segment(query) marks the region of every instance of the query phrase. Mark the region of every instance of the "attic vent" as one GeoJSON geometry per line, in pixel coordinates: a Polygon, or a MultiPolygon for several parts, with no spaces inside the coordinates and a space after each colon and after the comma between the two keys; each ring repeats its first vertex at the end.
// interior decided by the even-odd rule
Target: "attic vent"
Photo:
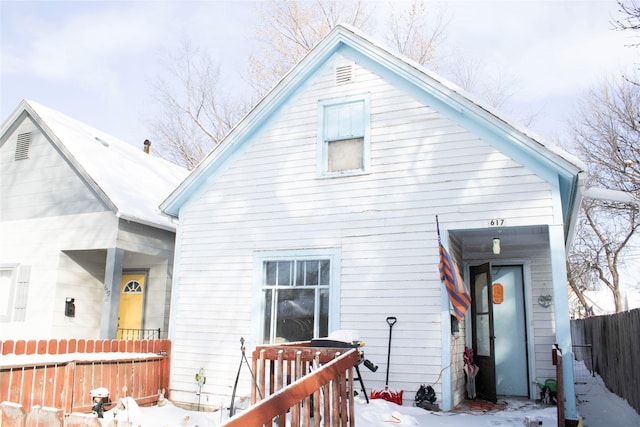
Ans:
{"type": "Polygon", "coordinates": [[[336,83],[341,84],[351,82],[353,79],[353,67],[352,63],[347,65],[339,66],[336,67],[335,74],[336,83]]]}
{"type": "Polygon", "coordinates": [[[29,150],[31,137],[31,133],[24,133],[18,135],[17,139],[15,155],[14,160],[23,160],[29,158],[29,150]]]}

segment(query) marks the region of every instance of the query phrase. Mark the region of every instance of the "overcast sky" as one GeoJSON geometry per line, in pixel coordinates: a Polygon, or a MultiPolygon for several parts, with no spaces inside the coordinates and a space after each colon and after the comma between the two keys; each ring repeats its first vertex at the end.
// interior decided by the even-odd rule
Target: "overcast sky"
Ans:
{"type": "MultiPolygon", "coordinates": [[[[254,1],[154,1],[150,2],[82,1],[2,1],[0,13],[1,41],[0,108],[3,122],[22,99],[30,99],[60,111],[133,144],[140,145],[150,134],[147,124],[156,111],[153,101],[151,84],[162,71],[162,61],[184,38],[207,50],[221,65],[231,87],[238,85],[247,68],[246,59],[253,47],[253,36],[259,23],[254,1]]],[[[587,90],[605,77],[639,63],[638,48],[626,47],[633,41],[628,33],[612,30],[611,19],[619,15],[616,1],[447,1],[447,15],[450,21],[446,31],[447,39],[440,52],[454,58],[458,56],[482,64],[488,81],[498,72],[507,78],[513,94],[506,112],[517,119],[535,117],[530,129],[550,139],[561,132],[565,122],[587,90]]]]}

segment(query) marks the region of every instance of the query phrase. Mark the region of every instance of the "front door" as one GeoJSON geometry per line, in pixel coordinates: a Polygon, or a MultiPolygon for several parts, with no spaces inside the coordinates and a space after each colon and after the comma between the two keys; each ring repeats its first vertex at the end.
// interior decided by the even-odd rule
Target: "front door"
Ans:
{"type": "Polygon", "coordinates": [[[476,383],[478,397],[493,402],[497,401],[497,395],[518,396],[528,396],[528,383],[529,385],[527,341],[525,317],[523,265],[501,266],[492,266],[489,263],[470,268],[470,275],[472,286],[472,337],[476,363],[479,368],[476,383]]]}
{"type": "Polygon", "coordinates": [[[528,375],[527,340],[526,332],[523,275],[523,265],[513,265],[507,266],[493,265],[491,272],[494,294],[493,301],[494,332],[495,338],[494,342],[496,371],[496,390],[498,395],[515,396],[528,396],[528,389],[529,379],[528,375]],[[497,293],[502,294],[497,299],[497,293]]]}
{"type": "Polygon", "coordinates": [[[482,265],[470,268],[472,307],[472,337],[475,362],[479,369],[475,380],[476,384],[476,393],[479,398],[493,402],[497,401],[495,368],[494,327],[492,300],[491,273],[491,265],[487,263],[482,265]]]}
{"type": "Polygon", "coordinates": [[[123,274],[121,283],[118,319],[118,328],[117,339],[139,339],[142,326],[144,295],[146,276],[144,273],[130,273],[123,274]]]}

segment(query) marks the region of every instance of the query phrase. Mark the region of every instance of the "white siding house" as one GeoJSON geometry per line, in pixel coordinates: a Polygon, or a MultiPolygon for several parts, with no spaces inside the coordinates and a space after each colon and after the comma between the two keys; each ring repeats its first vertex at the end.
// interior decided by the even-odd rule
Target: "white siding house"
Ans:
{"type": "MultiPolygon", "coordinates": [[[[172,340],[171,399],[185,403],[197,402],[194,374],[202,367],[209,378],[199,397],[211,406],[226,404],[240,356],[238,339],[245,336],[250,350],[255,344],[324,336],[338,330],[357,331],[367,357],[381,367],[376,373],[361,369],[368,390],[384,388],[389,328],[385,318],[396,315],[391,353],[389,387],[403,390],[408,405],[421,383],[434,385],[440,406],[448,411],[464,398],[463,347],[473,347],[495,370],[495,375],[485,375],[478,387],[490,399],[496,395],[539,396],[534,382],[555,377],[550,348],[556,342],[571,356],[564,249],[570,239],[581,190],[583,164],[568,154],[529,135],[452,85],[407,59],[394,54],[350,28],[338,27],[281,80],[278,84],[160,206],[178,219],[170,336],[172,340]],[[439,258],[436,215],[439,219],[442,242],[456,262],[475,300],[455,333],[452,329],[450,304],[438,270],[439,258]],[[503,301],[488,295],[498,281],[503,290],[503,301]],[[539,305],[539,296],[552,296],[552,305],[539,305]],[[493,238],[500,238],[501,253],[493,253],[493,238]],[[476,267],[488,263],[488,270],[481,274],[476,267]]],[[[572,383],[567,386],[567,417],[576,417],[572,383]]],[[[244,376],[243,393],[247,394],[250,376],[244,376]]]]}
{"type": "Polygon", "coordinates": [[[186,170],[143,152],[142,144],[137,148],[55,111],[31,101],[22,101],[1,127],[0,150],[0,339],[93,338],[135,337],[139,333],[123,329],[159,329],[165,338],[168,326],[175,229],[174,224],[156,207],[186,175],[186,170]]]}

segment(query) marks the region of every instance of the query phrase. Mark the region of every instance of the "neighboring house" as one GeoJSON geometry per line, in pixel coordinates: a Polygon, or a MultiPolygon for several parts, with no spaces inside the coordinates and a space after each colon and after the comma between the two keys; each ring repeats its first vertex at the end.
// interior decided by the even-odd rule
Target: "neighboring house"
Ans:
{"type": "Polygon", "coordinates": [[[143,151],[142,140],[137,148],[62,114],[31,101],[22,101],[2,126],[0,145],[0,339],[72,338],[135,338],[142,329],[159,329],[163,338],[167,334],[176,225],[158,210],[158,205],[186,175],[187,171],[143,151]]]}
{"type": "MultiPolygon", "coordinates": [[[[337,27],[300,62],[277,85],[160,206],[165,212],[178,218],[170,336],[172,340],[171,399],[186,403],[197,402],[194,374],[202,367],[208,378],[200,400],[214,406],[228,399],[240,356],[239,339],[245,336],[249,350],[258,343],[309,339],[340,330],[355,330],[364,344],[365,355],[380,366],[376,373],[361,369],[368,389],[384,388],[388,333],[387,316],[397,316],[391,351],[389,386],[403,391],[406,404],[411,403],[420,384],[433,384],[441,408],[450,409],[464,398],[463,352],[465,345],[475,348],[479,365],[478,393],[489,400],[505,394],[538,399],[540,391],[534,382],[556,377],[551,355],[553,343],[558,343],[571,361],[565,256],[580,202],[585,165],[573,156],[532,136],[454,86],[407,59],[391,53],[351,28],[337,27]],[[452,322],[450,304],[440,277],[436,214],[439,218],[442,240],[470,287],[474,304],[460,323],[452,322]],[[490,283],[504,291],[492,296],[490,283]]],[[[575,418],[571,364],[565,371],[568,418],[575,418]]],[[[250,376],[245,372],[243,393],[247,393],[250,376]]]]}

